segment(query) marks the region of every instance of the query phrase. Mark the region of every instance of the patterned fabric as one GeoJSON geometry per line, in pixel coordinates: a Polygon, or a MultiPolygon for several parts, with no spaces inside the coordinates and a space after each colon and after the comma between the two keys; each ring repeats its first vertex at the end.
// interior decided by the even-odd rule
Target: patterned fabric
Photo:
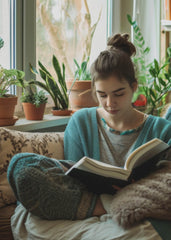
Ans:
{"type": "Polygon", "coordinates": [[[63,133],[29,133],[12,130],[0,127],[0,132],[0,208],[8,204],[15,203],[16,199],[7,180],[7,170],[9,163],[11,159],[15,154],[23,152],[27,152],[41,154],[45,156],[54,158],[59,159],[64,159],[63,144],[63,133]]]}
{"type": "Polygon", "coordinates": [[[94,209],[96,203],[97,195],[92,193],[88,192],[85,186],[79,181],[64,174],[65,170],[61,162],[41,155],[30,153],[19,153],[12,158],[8,168],[7,174],[8,180],[14,192],[16,197],[23,205],[26,209],[35,215],[44,219],[54,220],[61,219],[67,219],[72,220],[79,219],[83,219],[87,218],[91,216],[94,209]]]}

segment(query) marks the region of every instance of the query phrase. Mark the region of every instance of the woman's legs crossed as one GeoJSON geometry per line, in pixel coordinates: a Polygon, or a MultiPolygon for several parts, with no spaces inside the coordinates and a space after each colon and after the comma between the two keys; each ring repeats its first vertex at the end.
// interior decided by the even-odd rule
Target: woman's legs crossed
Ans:
{"type": "Polygon", "coordinates": [[[94,194],[87,191],[84,185],[77,180],[65,175],[62,165],[59,161],[52,159],[48,158],[44,156],[32,153],[19,153],[12,158],[9,166],[7,174],[8,180],[13,190],[18,201],[22,203],[24,207],[35,215],[47,219],[72,219],[70,220],[79,219],[83,219],[91,216],[96,202],[97,196],[94,194]]]}

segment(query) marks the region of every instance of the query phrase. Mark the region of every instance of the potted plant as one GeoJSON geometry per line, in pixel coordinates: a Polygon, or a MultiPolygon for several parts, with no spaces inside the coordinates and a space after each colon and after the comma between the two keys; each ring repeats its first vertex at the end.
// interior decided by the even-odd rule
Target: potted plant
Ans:
{"type": "Polygon", "coordinates": [[[69,93],[69,99],[71,106],[71,107],[73,110],[77,110],[81,108],[97,106],[98,104],[95,100],[92,95],[91,82],[91,75],[87,67],[88,65],[89,58],[88,56],[87,60],[82,62],[80,66],[75,58],[74,61],[76,68],[74,75],[74,80],[71,80],[66,82],[69,93]]]}
{"type": "Polygon", "coordinates": [[[168,94],[171,89],[171,70],[169,66],[170,65],[171,53],[171,47],[167,48],[167,55],[168,55],[164,63],[161,66],[159,63],[155,58],[153,62],[153,63],[149,70],[150,76],[151,77],[147,79],[146,85],[144,87],[144,91],[147,98],[147,107],[146,112],[152,114],[156,115],[160,115],[162,110],[165,107],[166,103],[166,98],[168,94]]]}
{"type": "Polygon", "coordinates": [[[53,101],[54,105],[52,109],[52,114],[55,115],[70,115],[72,111],[69,109],[69,100],[65,79],[65,66],[66,65],[62,64],[62,70],[58,61],[58,60],[55,55],[53,55],[52,60],[53,67],[57,76],[57,80],[52,75],[40,61],[38,61],[39,69],[39,73],[32,65],[31,67],[31,71],[35,74],[39,74],[41,78],[43,81],[34,80],[30,81],[30,84],[34,84],[38,86],[47,92],[48,92],[51,97],[53,101]]]}
{"type": "MultiPolygon", "coordinates": [[[[18,119],[18,117],[14,116],[14,113],[15,107],[17,103],[18,97],[14,95],[10,94],[9,95],[9,90],[10,86],[14,85],[22,87],[25,85],[24,74],[25,76],[24,72],[16,69],[7,69],[0,66],[0,126],[2,126],[13,125],[18,119]]],[[[4,44],[4,43],[1,37],[0,40],[0,48],[2,48],[4,44]]]]}
{"type": "Polygon", "coordinates": [[[22,103],[26,119],[29,120],[42,120],[44,115],[45,108],[47,101],[48,98],[46,96],[44,91],[43,90],[37,91],[39,90],[35,87],[30,87],[30,88],[22,92],[22,95],[20,99],[22,103]]]}
{"type": "Polygon", "coordinates": [[[149,114],[157,115],[159,116],[166,103],[166,98],[168,94],[171,89],[171,73],[170,64],[171,52],[171,48],[167,48],[167,56],[163,63],[159,63],[155,58],[151,63],[146,64],[145,57],[149,54],[150,48],[145,46],[145,41],[140,29],[136,21],[132,21],[131,15],[127,15],[127,19],[133,28],[134,34],[134,43],[136,47],[137,52],[137,56],[133,57],[133,61],[135,65],[137,72],[137,78],[139,83],[139,87],[137,92],[135,96],[133,105],[143,111],[149,114]]]}

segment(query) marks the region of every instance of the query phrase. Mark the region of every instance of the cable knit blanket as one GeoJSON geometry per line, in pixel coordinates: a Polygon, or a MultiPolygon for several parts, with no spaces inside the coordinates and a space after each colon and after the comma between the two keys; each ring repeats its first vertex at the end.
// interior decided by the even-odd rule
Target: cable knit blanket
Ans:
{"type": "Polygon", "coordinates": [[[113,217],[122,227],[127,228],[145,219],[150,218],[169,220],[171,220],[171,161],[164,161],[160,164],[160,168],[145,178],[138,181],[132,184],[127,186],[119,191],[114,197],[111,204],[110,208],[110,212],[113,216],[113,217]]]}

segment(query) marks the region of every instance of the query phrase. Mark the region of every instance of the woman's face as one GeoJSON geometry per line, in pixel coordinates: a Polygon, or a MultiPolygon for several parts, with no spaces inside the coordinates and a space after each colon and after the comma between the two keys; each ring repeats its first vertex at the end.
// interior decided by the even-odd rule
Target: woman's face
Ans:
{"type": "Polygon", "coordinates": [[[117,77],[113,76],[110,77],[104,80],[99,80],[95,82],[95,89],[97,97],[98,100],[100,105],[109,115],[118,116],[122,116],[123,114],[128,112],[131,107],[132,109],[132,99],[134,91],[137,89],[137,83],[135,82],[131,88],[128,82],[125,80],[120,81],[117,77]]]}

